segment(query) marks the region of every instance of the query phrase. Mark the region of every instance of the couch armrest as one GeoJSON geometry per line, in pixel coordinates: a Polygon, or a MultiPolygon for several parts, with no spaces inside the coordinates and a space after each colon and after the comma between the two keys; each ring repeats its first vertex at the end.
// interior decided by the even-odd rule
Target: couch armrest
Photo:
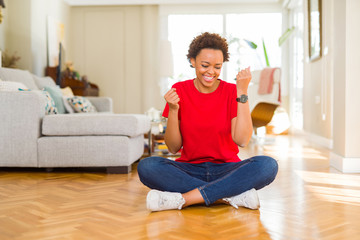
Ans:
{"type": "Polygon", "coordinates": [[[37,91],[32,91],[28,92],[0,92],[0,166],[15,167],[38,167],[37,154],[37,141],[41,133],[41,121],[45,114],[45,100],[43,95],[37,91]]]}
{"type": "Polygon", "coordinates": [[[90,102],[94,105],[97,110],[97,111],[102,112],[112,112],[113,110],[113,106],[112,99],[108,97],[93,97],[87,96],[86,98],[90,100],[90,102]]]}

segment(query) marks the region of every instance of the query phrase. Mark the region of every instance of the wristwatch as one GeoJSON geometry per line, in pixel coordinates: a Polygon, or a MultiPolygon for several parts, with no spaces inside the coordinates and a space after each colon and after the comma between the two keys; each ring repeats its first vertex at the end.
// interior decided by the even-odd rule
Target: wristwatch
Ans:
{"type": "Polygon", "coordinates": [[[244,94],[243,93],[240,97],[236,98],[236,101],[242,103],[246,103],[248,100],[248,96],[244,94]]]}

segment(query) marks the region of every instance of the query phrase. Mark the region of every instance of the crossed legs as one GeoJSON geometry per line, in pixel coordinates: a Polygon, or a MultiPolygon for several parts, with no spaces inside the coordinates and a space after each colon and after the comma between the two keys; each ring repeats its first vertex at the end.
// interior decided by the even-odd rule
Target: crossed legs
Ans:
{"type": "Polygon", "coordinates": [[[209,205],[215,202],[226,202],[222,199],[235,196],[243,193],[253,188],[260,189],[269,184],[274,180],[277,173],[278,167],[277,162],[272,158],[265,156],[258,156],[236,163],[229,163],[219,164],[211,163],[193,164],[178,162],[159,157],[152,157],[144,159],[139,162],[138,169],[139,176],[144,185],[148,186],[149,188],[167,192],[180,193],[185,201],[184,207],[196,204],[203,203],[209,205]]]}

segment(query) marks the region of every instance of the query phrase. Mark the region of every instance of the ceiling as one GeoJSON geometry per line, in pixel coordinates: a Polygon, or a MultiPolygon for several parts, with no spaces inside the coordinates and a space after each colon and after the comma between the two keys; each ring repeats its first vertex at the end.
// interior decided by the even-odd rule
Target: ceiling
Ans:
{"type": "Polygon", "coordinates": [[[218,3],[224,4],[228,4],[241,3],[239,4],[248,3],[279,3],[283,0],[63,0],[72,6],[82,6],[105,5],[137,5],[170,4],[220,4],[218,3]]]}

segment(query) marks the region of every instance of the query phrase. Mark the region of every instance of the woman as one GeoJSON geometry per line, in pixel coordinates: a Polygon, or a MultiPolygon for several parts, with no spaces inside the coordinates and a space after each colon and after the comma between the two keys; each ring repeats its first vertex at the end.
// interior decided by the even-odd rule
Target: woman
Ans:
{"type": "Polygon", "coordinates": [[[274,180],[278,170],[277,162],[272,158],[265,156],[257,156],[241,161],[237,155],[239,151],[238,146],[245,147],[250,140],[253,130],[247,95],[248,86],[251,79],[250,68],[242,70],[236,75],[236,85],[218,79],[223,63],[229,60],[228,45],[226,40],[219,35],[206,32],[194,38],[190,45],[187,57],[196,73],[196,78],[191,80],[176,83],[164,96],[167,103],[163,112],[163,116],[168,118],[165,136],[165,142],[170,152],[175,153],[181,149],[181,157],[174,161],[160,157],[151,157],[141,160],[138,165],[138,173],[142,183],[152,189],[147,196],[147,208],[152,211],[159,211],[173,209],[180,209],[195,204],[204,203],[208,206],[214,202],[230,204],[236,208],[240,206],[252,209],[258,209],[260,205],[256,190],[260,189],[269,184],[274,180]]]}

